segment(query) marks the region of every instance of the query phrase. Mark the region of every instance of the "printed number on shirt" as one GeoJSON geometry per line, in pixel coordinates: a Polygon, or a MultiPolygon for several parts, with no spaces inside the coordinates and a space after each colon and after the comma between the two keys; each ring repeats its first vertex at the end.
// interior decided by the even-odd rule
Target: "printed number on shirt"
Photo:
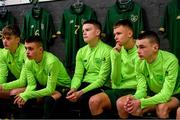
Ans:
{"type": "Polygon", "coordinates": [[[76,35],[80,27],[80,25],[75,25],[76,30],[75,28],[75,33],[76,35]]]}

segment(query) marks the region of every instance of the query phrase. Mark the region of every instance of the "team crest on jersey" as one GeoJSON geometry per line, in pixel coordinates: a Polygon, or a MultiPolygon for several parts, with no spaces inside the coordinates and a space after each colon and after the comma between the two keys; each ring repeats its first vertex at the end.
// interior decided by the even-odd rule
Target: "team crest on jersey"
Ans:
{"type": "Polygon", "coordinates": [[[86,20],[87,19],[81,19],[81,24],[83,24],[86,20]]]}
{"type": "Polygon", "coordinates": [[[180,15],[179,14],[176,18],[176,19],[180,19],[180,15]]]}
{"type": "Polygon", "coordinates": [[[34,27],[34,25],[31,25],[31,29],[35,28],[34,27]]]}
{"type": "Polygon", "coordinates": [[[74,20],[70,20],[70,22],[68,23],[73,24],[74,22],[74,20]]]}
{"type": "Polygon", "coordinates": [[[132,14],[130,19],[131,19],[132,22],[136,22],[139,18],[138,15],[134,15],[132,14]]]}
{"type": "Polygon", "coordinates": [[[41,30],[44,30],[44,24],[41,24],[41,30]]]}

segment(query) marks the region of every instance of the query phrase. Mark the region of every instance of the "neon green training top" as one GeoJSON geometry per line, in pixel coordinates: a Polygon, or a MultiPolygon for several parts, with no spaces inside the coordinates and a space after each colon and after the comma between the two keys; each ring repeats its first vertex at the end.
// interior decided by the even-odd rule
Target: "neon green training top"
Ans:
{"type": "Polygon", "coordinates": [[[136,45],[134,45],[134,47],[128,51],[122,47],[120,52],[115,51],[117,50],[112,50],[111,53],[111,64],[112,68],[111,72],[112,88],[114,89],[118,89],[129,88],[136,89],[137,84],[135,70],[135,66],[138,60],[137,49],[136,45]]]}
{"type": "Polygon", "coordinates": [[[112,48],[104,43],[100,40],[96,47],[94,48],[92,48],[88,45],[85,46],[79,49],[79,50],[76,57],[76,62],[75,73],[72,80],[71,85],[71,89],[77,89],[80,87],[82,82],[86,82],[91,84],[81,90],[85,93],[92,90],[93,89],[98,88],[104,85],[104,84],[108,86],[110,85],[110,81],[109,81],[111,65],[110,62],[110,52],[112,48]]]}
{"type": "Polygon", "coordinates": [[[40,63],[37,63],[33,60],[27,60],[25,64],[25,69],[27,77],[27,86],[25,92],[21,93],[20,96],[26,101],[29,99],[33,98],[37,98],[51,95],[55,90],[57,85],[58,86],[70,87],[70,78],[67,73],[66,70],[63,65],[59,60],[59,59],[52,54],[44,51],[43,56],[43,57],[40,63]],[[36,87],[37,83],[45,87],[41,89],[40,90],[36,90],[36,87]]]}
{"type": "Polygon", "coordinates": [[[158,55],[156,59],[153,63],[149,64],[144,60],[140,61],[139,62],[137,68],[137,79],[138,81],[137,90],[135,94],[135,97],[141,101],[141,108],[143,108],[158,104],[163,103],[164,103],[170,100],[171,96],[175,93],[173,93],[177,79],[178,71],[178,61],[175,55],[165,51],[159,50],[158,55]],[[152,92],[156,93],[155,95],[148,98],[144,98],[147,96],[147,91],[148,87],[152,92]]]}
{"type": "Polygon", "coordinates": [[[0,84],[6,83],[8,82],[7,78],[9,70],[16,78],[17,80],[20,76],[20,74],[23,66],[25,62],[26,56],[25,52],[25,48],[23,44],[20,44],[17,49],[15,53],[14,54],[10,53],[10,51],[6,49],[5,48],[1,50],[0,61],[0,84]]]}

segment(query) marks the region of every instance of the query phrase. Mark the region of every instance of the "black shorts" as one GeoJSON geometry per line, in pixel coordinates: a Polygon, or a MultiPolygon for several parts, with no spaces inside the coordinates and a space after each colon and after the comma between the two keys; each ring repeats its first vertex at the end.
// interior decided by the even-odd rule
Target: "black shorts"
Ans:
{"type": "Polygon", "coordinates": [[[123,96],[130,94],[133,94],[137,91],[134,89],[112,89],[110,90],[106,90],[104,91],[108,96],[111,102],[112,108],[114,110],[116,110],[116,103],[117,99],[123,96]]]}

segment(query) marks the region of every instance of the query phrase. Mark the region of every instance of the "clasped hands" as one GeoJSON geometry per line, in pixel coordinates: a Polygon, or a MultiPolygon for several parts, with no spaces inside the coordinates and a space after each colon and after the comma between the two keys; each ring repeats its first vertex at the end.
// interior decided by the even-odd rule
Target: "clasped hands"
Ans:
{"type": "Polygon", "coordinates": [[[66,99],[67,99],[72,102],[77,102],[77,101],[83,93],[83,91],[82,90],[78,91],[74,89],[71,89],[67,94],[66,99]]]}

